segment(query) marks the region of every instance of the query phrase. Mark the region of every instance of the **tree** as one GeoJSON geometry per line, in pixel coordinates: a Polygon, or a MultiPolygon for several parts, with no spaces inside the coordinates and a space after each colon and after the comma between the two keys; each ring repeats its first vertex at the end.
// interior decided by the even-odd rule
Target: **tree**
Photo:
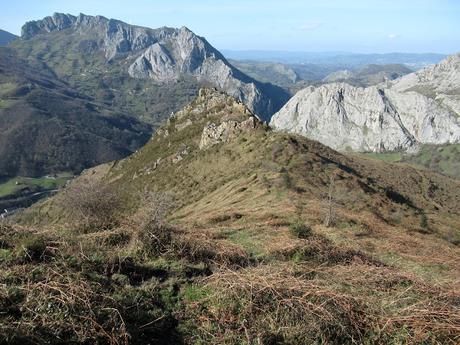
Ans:
{"type": "Polygon", "coordinates": [[[335,221],[334,207],[335,207],[334,193],[335,185],[335,173],[333,173],[332,175],[331,173],[329,184],[328,193],[326,197],[326,212],[324,222],[325,227],[329,227],[333,225],[335,221]]]}

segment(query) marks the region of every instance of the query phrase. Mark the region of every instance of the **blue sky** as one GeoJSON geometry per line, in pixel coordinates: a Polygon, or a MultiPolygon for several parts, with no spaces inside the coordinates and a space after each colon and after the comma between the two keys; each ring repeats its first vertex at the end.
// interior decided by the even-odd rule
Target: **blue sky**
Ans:
{"type": "Polygon", "coordinates": [[[244,50],[254,49],[258,50],[319,51],[339,51],[373,53],[394,52],[427,52],[450,53],[460,51],[460,0],[276,0],[161,0],[113,0],[109,1],[93,0],[64,1],[60,0],[2,0],[0,7],[0,28],[18,34],[23,23],[29,20],[38,19],[56,12],[61,12],[74,14],[82,13],[119,19],[129,23],[150,27],[171,26],[175,27],[186,26],[198,34],[207,38],[209,42],[219,49],[244,50]]]}

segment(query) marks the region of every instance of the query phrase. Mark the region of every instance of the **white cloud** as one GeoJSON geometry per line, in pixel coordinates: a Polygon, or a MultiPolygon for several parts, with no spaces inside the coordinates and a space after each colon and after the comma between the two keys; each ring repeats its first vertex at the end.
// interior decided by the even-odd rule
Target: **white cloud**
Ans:
{"type": "Polygon", "coordinates": [[[399,34],[392,33],[388,35],[388,38],[391,40],[393,40],[401,37],[401,35],[399,34]]]}
{"type": "Polygon", "coordinates": [[[297,29],[301,31],[310,31],[315,30],[322,26],[324,24],[321,22],[306,22],[299,26],[297,29]]]}

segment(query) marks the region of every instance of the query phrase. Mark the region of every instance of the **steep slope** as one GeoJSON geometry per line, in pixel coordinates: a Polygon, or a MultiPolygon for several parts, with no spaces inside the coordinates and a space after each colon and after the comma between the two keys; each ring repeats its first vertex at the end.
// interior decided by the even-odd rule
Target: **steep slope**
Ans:
{"type": "Polygon", "coordinates": [[[0,46],[4,46],[8,44],[12,41],[17,38],[17,36],[6,31],[0,29],[0,46]]]}
{"type": "MultiPolygon", "coordinates": [[[[419,144],[438,144],[455,143],[460,140],[460,126],[458,108],[458,92],[457,81],[446,81],[443,93],[436,95],[421,92],[420,87],[426,89],[426,85],[422,83],[415,85],[410,81],[425,75],[433,76],[439,74],[443,78],[437,71],[441,71],[455,80],[459,69],[458,64],[451,62],[459,59],[454,56],[438,65],[407,76],[390,84],[361,88],[339,83],[333,83],[317,87],[310,87],[300,91],[272,118],[271,123],[275,128],[286,130],[305,135],[322,143],[340,150],[371,151],[377,152],[414,149],[419,144]]],[[[438,78],[432,76],[434,84],[438,78]]]]}
{"type": "Polygon", "coordinates": [[[142,149],[128,158],[88,170],[63,192],[23,213],[21,220],[36,224],[33,229],[6,229],[0,236],[6,262],[0,275],[0,283],[7,287],[0,300],[6,307],[0,319],[4,325],[0,337],[54,343],[64,335],[75,343],[103,341],[138,344],[157,343],[285,343],[434,343],[455,344],[458,340],[458,300],[460,196],[460,182],[427,171],[344,155],[304,137],[273,132],[257,120],[243,104],[220,92],[204,89],[195,101],[171,118],[142,149]],[[168,209],[167,220],[160,217],[168,209]],[[47,313],[39,313],[48,305],[47,313]]]}
{"type": "MultiPolygon", "coordinates": [[[[191,100],[186,92],[191,87],[197,89],[198,85],[209,84],[215,86],[240,99],[253,111],[266,120],[285,103],[288,97],[286,92],[274,86],[257,82],[236,69],[227,62],[224,57],[203,38],[196,35],[183,26],[181,29],[167,28],[152,29],[130,25],[119,21],[98,16],[94,17],[81,14],[76,16],[57,13],[42,20],[26,23],[22,29],[22,40],[14,46],[25,56],[39,56],[63,78],[70,81],[77,88],[95,93],[100,84],[105,84],[106,94],[101,97],[126,111],[132,101],[137,105],[136,110],[141,110],[140,114],[132,113],[157,125],[174,111],[191,100]],[[161,114],[151,114],[151,104],[166,102],[166,107],[161,114]],[[185,98],[177,102],[176,96],[184,93],[185,98]],[[116,94],[120,88],[129,95],[116,94]],[[159,89],[156,93],[150,89],[159,89]],[[132,84],[136,85],[133,90],[132,84]]],[[[158,111],[158,106],[152,108],[158,111]]]]}
{"type": "Polygon", "coordinates": [[[396,79],[413,72],[413,71],[404,65],[398,64],[390,64],[386,65],[366,65],[354,70],[343,70],[331,73],[327,77],[323,79],[323,82],[329,83],[334,82],[344,82],[354,86],[365,87],[382,83],[383,82],[396,79]]]}
{"type": "Polygon", "coordinates": [[[126,156],[144,144],[148,139],[151,130],[149,126],[124,115],[116,113],[106,107],[79,93],[55,77],[54,73],[40,62],[29,63],[19,58],[14,50],[2,46],[0,50],[0,177],[11,176],[39,176],[63,171],[78,173],[85,168],[126,156]]]}

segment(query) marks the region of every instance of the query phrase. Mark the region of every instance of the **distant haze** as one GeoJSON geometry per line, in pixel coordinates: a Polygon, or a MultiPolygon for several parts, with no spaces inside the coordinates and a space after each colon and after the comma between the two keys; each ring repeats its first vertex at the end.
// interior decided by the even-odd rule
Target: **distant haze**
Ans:
{"type": "Polygon", "coordinates": [[[241,51],[227,50],[222,50],[222,53],[229,59],[241,60],[278,62],[290,64],[314,64],[329,65],[337,67],[352,68],[370,64],[404,64],[414,69],[418,69],[428,65],[437,63],[447,57],[443,54],[425,53],[395,53],[373,54],[361,54],[341,52],[317,52],[319,53],[310,52],[271,51],[245,50],[241,51]]]}
{"type": "Polygon", "coordinates": [[[151,27],[171,26],[176,27],[186,26],[198,34],[207,38],[210,43],[220,49],[241,50],[256,50],[319,51],[343,51],[357,53],[385,53],[398,51],[423,53],[430,52],[449,54],[460,51],[460,0],[355,0],[351,1],[335,0],[311,0],[307,1],[291,0],[234,0],[230,1],[200,0],[193,1],[179,0],[160,1],[138,0],[124,1],[120,0],[106,1],[85,0],[69,2],[57,0],[40,1],[30,0],[21,1],[6,1],[1,4],[0,18],[1,28],[15,34],[20,34],[20,28],[25,21],[42,18],[55,12],[80,13],[99,15],[122,20],[128,23],[151,27]]]}

